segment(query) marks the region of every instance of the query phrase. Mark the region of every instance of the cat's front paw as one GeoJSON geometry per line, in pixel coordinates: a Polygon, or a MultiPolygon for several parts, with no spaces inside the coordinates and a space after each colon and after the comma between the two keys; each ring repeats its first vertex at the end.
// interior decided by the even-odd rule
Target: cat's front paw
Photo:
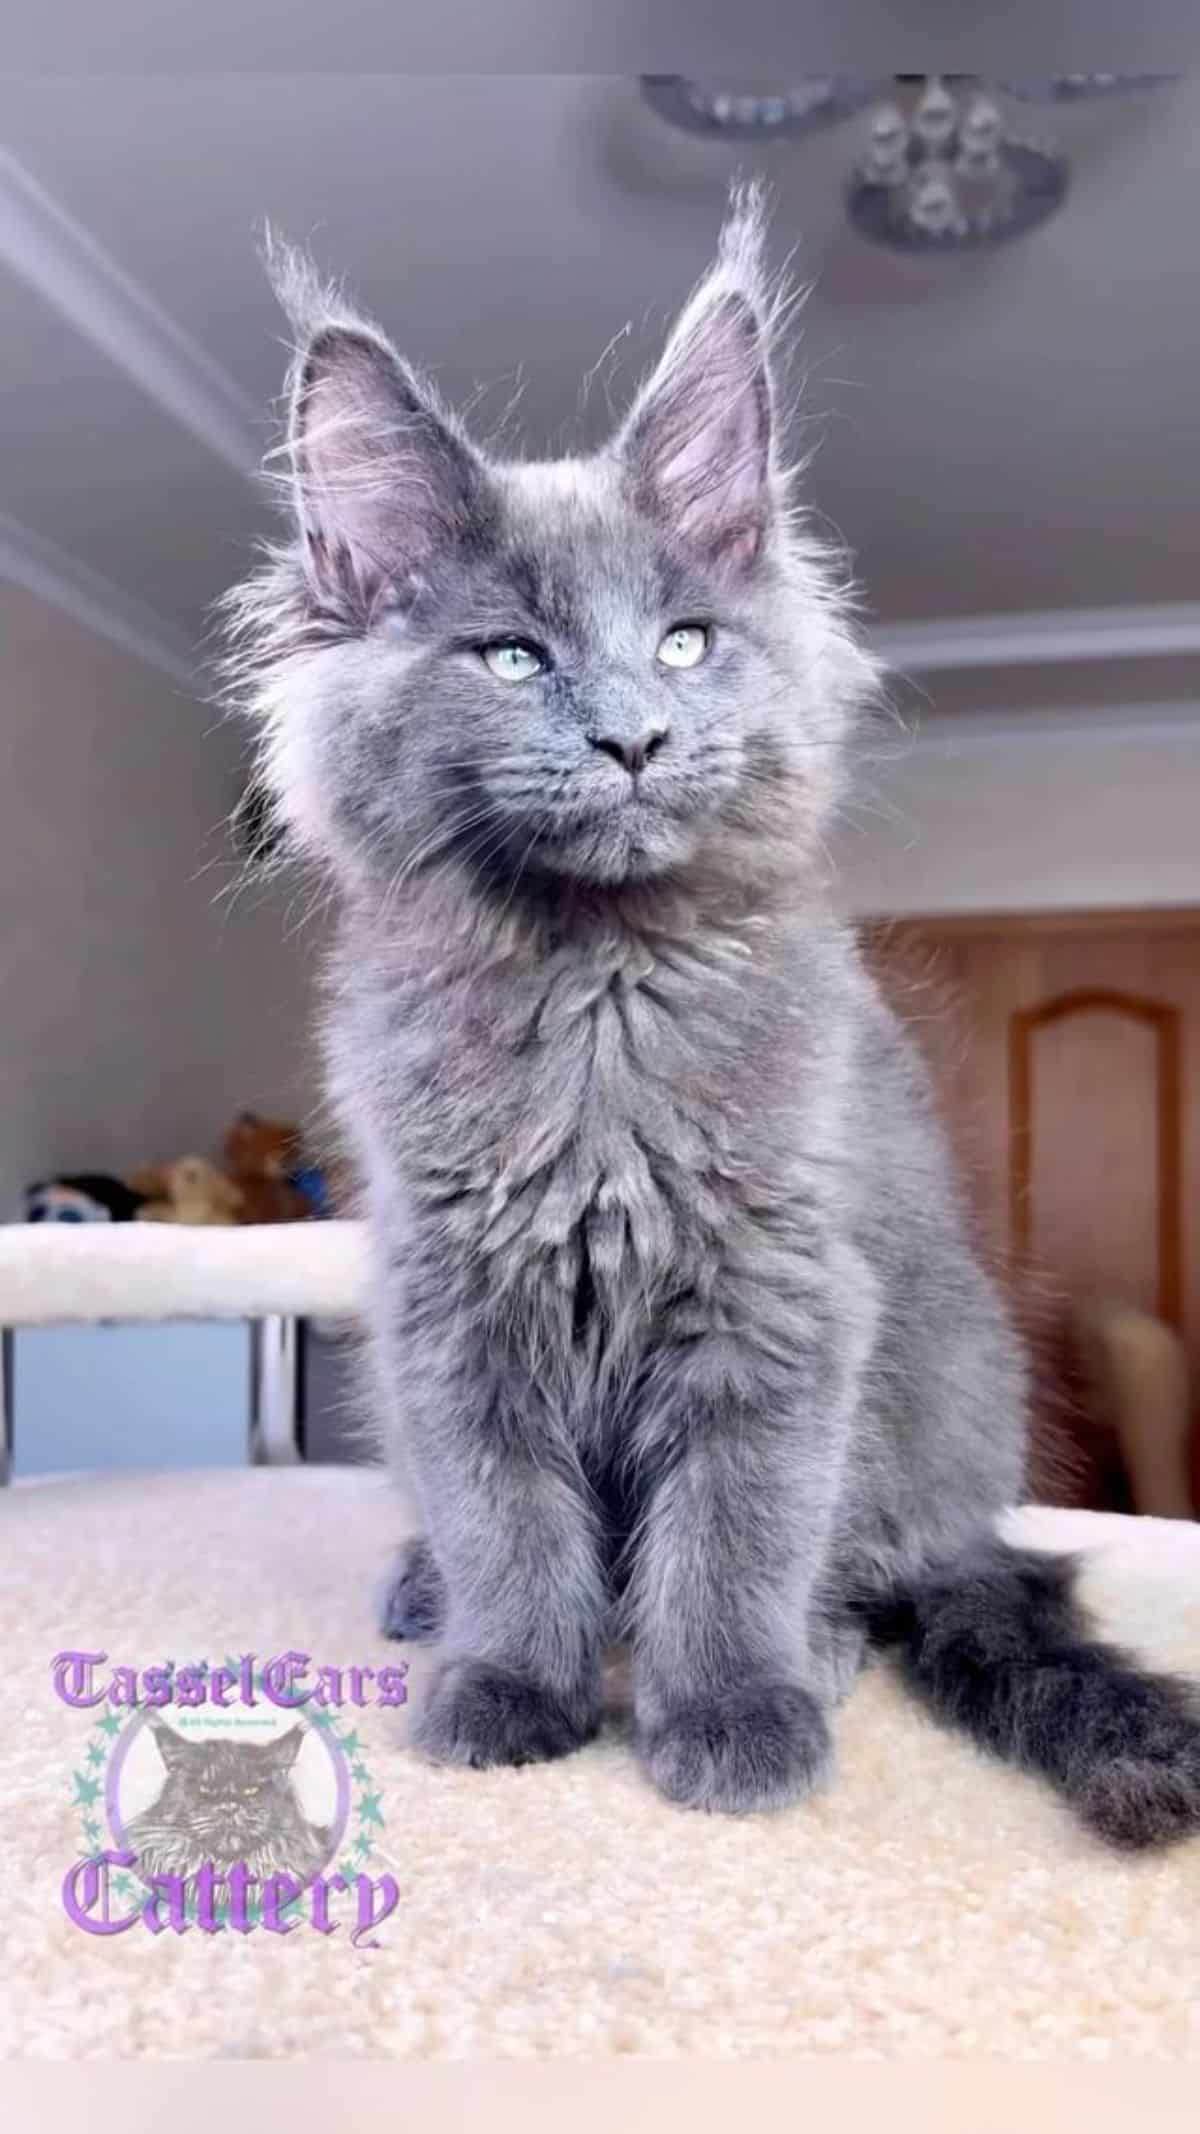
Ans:
{"type": "Polygon", "coordinates": [[[563,1700],[523,1676],[482,1661],[456,1656],[447,1658],[432,1677],[414,1721],[413,1738],[417,1747],[433,1761],[482,1768],[553,1759],[580,1747],[597,1729],[597,1699],[583,1694],[563,1700]]]}
{"type": "Polygon", "coordinates": [[[740,1814],[781,1807],[812,1791],[827,1775],[833,1754],[828,1724],[817,1700],[800,1686],[768,1680],[675,1707],[639,1737],[639,1751],[650,1778],[667,1798],[686,1807],[740,1814]]]}
{"type": "Polygon", "coordinates": [[[385,1637],[423,1642],[434,1639],[440,1634],[446,1611],[446,1584],[426,1537],[418,1535],[410,1538],[401,1547],[381,1591],[379,1610],[380,1627],[385,1637]]]}

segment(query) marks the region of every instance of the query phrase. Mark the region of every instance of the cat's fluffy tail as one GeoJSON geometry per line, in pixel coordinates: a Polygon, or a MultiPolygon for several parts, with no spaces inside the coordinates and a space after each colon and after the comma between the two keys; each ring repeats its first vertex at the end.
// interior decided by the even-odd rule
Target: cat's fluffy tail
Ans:
{"type": "Polygon", "coordinates": [[[1200,1700],[1184,1683],[1143,1671],[1123,1652],[1097,1641],[1074,1591],[1074,1560],[1017,1550],[989,1538],[921,1579],[911,1590],[869,1610],[876,1641],[898,1647],[904,1676],[937,1718],[965,1729],[979,1744],[1051,1781],[1091,1829],[1112,1844],[1136,1850],[1200,1834],[1200,1700]]]}

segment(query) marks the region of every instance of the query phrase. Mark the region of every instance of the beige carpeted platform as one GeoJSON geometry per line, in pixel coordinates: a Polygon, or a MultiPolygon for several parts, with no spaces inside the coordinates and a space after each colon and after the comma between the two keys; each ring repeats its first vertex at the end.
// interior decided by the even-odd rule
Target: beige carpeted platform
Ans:
{"type": "MultiPolygon", "coordinates": [[[[1050,1795],[934,1730],[879,1670],[862,1682],[839,1721],[840,1777],[828,1796],[769,1821],[711,1821],[667,1808],[645,1787],[619,1734],[559,1765],[491,1776],[428,1771],[407,1753],[377,1708],[352,1719],[385,1818],[384,1847],[403,1896],[373,1955],[311,1932],[92,1938],[66,1920],[59,1885],[81,1848],[73,1772],[87,1773],[96,1715],[68,1710],[53,1695],[49,1662],[61,1648],[93,1647],[132,1665],[298,1647],[326,1662],[380,1664],[397,1655],[373,1630],[368,1592],[400,1523],[383,1483],[352,1471],[250,1472],[29,1484],[0,1494],[0,1616],[5,1694],[0,1769],[5,1885],[0,1913],[0,2047],[7,2057],[384,2057],[798,2055],[1200,2058],[1200,1843],[1154,1860],[1114,1860],[1076,1829],[1050,1795]]],[[[1162,1662],[1200,1671],[1200,1528],[1064,1514],[1023,1514],[1026,1539],[1089,1549],[1089,1591],[1111,1629],[1162,1662]]],[[[424,1657],[413,1664],[412,1699],[420,1697],[424,1657]]]]}

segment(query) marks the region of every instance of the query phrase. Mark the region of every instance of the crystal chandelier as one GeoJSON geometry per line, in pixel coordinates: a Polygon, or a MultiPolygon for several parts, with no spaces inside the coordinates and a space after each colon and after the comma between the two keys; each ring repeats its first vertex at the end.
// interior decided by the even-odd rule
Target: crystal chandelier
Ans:
{"type": "Polygon", "coordinates": [[[866,237],[906,250],[962,249],[1012,238],[1044,221],[1063,202],[1069,178],[1065,158],[1048,144],[1037,144],[1010,131],[997,97],[978,85],[962,87],[934,74],[913,85],[897,83],[897,95],[878,103],[868,118],[865,144],[848,189],[849,218],[866,237]]]}
{"type": "Polygon", "coordinates": [[[1006,101],[1062,103],[1151,88],[1178,78],[1172,75],[1075,74],[989,84],[977,76],[904,74],[882,82],[845,76],[812,77],[770,89],[724,83],[706,83],[675,75],[642,76],[642,93],[652,108],[672,125],[694,134],[737,142],[792,140],[867,112],[863,142],[847,186],[847,209],[852,224],[870,240],[906,251],[947,252],[994,244],[1030,230],[1058,209],[1068,191],[1068,161],[1051,142],[1030,140],[1006,112],[1006,101]]]}

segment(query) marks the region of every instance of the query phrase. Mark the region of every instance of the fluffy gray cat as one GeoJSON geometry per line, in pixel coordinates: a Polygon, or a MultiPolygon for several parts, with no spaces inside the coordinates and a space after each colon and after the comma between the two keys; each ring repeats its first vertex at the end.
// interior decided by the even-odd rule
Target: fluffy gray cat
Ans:
{"type": "Polygon", "coordinates": [[[487,457],[387,341],[288,256],[276,275],[297,335],[287,459],[293,533],[233,601],[239,684],[263,730],[263,772],[295,844],[332,870],[342,914],[328,1028],[331,1091],[357,1156],[374,1248],[374,1383],[380,1425],[402,1451],[426,1531],[405,1553],[386,1601],[386,1627],[398,1636],[440,1635],[443,1648],[416,1723],[431,1758],[482,1767],[564,1754],[596,1729],[602,1650],[617,1636],[631,1642],[637,1752],[672,1801],[734,1812],[781,1805],[822,1782],[831,1760],[830,1714],[872,1641],[892,1645],[931,1709],[1055,1783],[1099,1833],[1134,1846],[1200,1828],[1200,1723],[1185,1693],[1090,1639],[1065,1566],[1000,1544],[993,1520],[1022,1494],[1026,1427],[1024,1362],[1001,1302],[975,1257],[922,1068],[829,905],[819,857],[856,717],[877,686],[828,563],[797,514],[779,458],[770,344],[779,302],[764,278],[759,204],[744,195],[657,368],[606,450],[543,464],[487,457]]]}

